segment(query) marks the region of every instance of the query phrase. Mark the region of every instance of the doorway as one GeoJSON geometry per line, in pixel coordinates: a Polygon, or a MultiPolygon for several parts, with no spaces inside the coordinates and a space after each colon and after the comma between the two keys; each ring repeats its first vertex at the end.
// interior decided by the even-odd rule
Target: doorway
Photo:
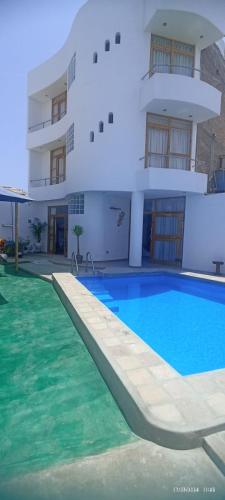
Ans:
{"type": "Polygon", "coordinates": [[[57,207],[49,207],[48,210],[48,253],[58,255],[62,255],[67,256],[67,247],[68,225],[68,206],[59,206],[57,207]]]}
{"type": "Polygon", "coordinates": [[[183,242],[184,218],[184,212],[152,212],[152,222],[151,241],[150,252],[151,258],[154,263],[178,266],[178,267],[182,265],[183,242]]]}

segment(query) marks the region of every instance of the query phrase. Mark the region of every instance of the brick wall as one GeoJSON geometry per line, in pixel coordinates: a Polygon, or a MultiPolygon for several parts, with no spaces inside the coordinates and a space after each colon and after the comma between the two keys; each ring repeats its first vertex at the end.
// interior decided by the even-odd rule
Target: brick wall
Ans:
{"type": "MultiPolygon", "coordinates": [[[[197,144],[197,159],[205,164],[199,164],[198,170],[208,173],[210,182],[212,181],[213,171],[218,168],[220,164],[219,157],[225,156],[225,60],[216,44],[214,44],[203,50],[201,56],[201,78],[221,91],[222,91],[222,103],[221,116],[209,120],[198,125],[197,144]]],[[[225,166],[225,159],[224,161],[224,168],[225,166]]]]}

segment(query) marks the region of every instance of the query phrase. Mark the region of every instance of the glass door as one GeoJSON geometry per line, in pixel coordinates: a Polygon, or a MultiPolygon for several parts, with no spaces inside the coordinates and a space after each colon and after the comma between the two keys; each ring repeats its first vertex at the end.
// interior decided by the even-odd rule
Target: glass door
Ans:
{"type": "Polygon", "coordinates": [[[51,185],[56,184],[58,184],[65,181],[65,148],[63,147],[64,148],[59,148],[55,150],[51,151],[51,155],[50,176],[50,183],[51,185]]]}
{"type": "Polygon", "coordinates": [[[152,214],[152,224],[151,247],[151,259],[156,263],[180,266],[182,262],[183,240],[184,214],[179,212],[161,212],[155,213],[152,214]]]}

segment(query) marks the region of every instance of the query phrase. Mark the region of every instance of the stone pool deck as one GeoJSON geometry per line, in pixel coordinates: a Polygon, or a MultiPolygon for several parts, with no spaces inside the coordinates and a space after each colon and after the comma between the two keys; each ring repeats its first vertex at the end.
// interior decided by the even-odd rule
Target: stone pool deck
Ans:
{"type": "Polygon", "coordinates": [[[99,369],[106,381],[132,429],[141,437],[155,442],[161,445],[176,449],[188,449],[204,445],[204,437],[217,432],[225,430],[225,370],[221,370],[190,376],[184,378],[160,357],[133,332],[99,301],[77,280],[69,273],[53,274],[53,283],[60,297],[86,344],[99,369]]]}

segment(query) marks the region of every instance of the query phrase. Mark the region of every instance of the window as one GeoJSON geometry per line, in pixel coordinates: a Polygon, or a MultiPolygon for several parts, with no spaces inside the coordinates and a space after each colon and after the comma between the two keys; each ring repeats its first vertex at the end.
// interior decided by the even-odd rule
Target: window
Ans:
{"type": "Polygon", "coordinates": [[[155,167],[188,170],[190,169],[191,142],[191,137],[192,123],[188,121],[156,115],[148,113],[147,118],[146,150],[146,158],[145,167],[155,167]]]}
{"type": "Polygon", "coordinates": [[[99,123],[99,132],[102,133],[104,132],[104,124],[101,120],[99,123]]]}
{"type": "Polygon", "coordinates": [[[68,91],[69,89],[76,77],[76,53],[75,53],[72,58],[69,64],[68,69],[68,91]]]}
{"type": "Polygon", "coordinates": [[[84,194],[76,193],[69,198],[69,214],[83,215],[84,213],[84,194]]]}
{"type": "Polygon", "coordinates": [[[114,122],[114,116],[112,112],[111,111],[108,115],[108,122],[109,124],[113,124],[114,122]]]}
{"type": "Polygon", "coordinates": [[[154,35],[152,35],[151,40],[151,71],[154,72],[167,73],[182,74],[188,76],[193,76],[194,60],[195,50],[194,46],[173,40],[154,35]]]}
{"type": "Polygon", "coordinates": [[[93,55],[93,63],[96,64],[97,64],[98,60],[98,55],[96,51],[93,55]]]}
{"type": "Polygon", "coordinates": [[[115,44],[120,44],[121,42],[121,35],[118,31],[115,36],[115,44]]]}
{"type": "Polygon", "coordinates": [[[65,181],[66,175],[65,176],[66,172],[65,151],[65,147],[60,147],[62,148],[58,148],[55,150],[51,151],[50,164],[50,185],[58,184],[65,181]]]}
{"type": "Polygon", "coordinates": [[[74,122],[69,128],[67,131],[66,136],[66,155],[68,155],[73,149],[74,151],[74,122]]]}
{"type": "Polygon", "coordinates": [[[107,40],[105,42],[105,51],[108,52],[110,51],[110,42],[111,41],[107,40]]]}
{"type": "Polygon", "coordinates": [[[90,133],[90,142],[94,142],[94,133],[92,130],[90,133]]]}
{"type": "Polygon", "coordinates": [[[66,91],[64,92],[53,99],[52,100],[52,124],[57,122],[66,114],[67,108],[67,93],[66,91]]]}

